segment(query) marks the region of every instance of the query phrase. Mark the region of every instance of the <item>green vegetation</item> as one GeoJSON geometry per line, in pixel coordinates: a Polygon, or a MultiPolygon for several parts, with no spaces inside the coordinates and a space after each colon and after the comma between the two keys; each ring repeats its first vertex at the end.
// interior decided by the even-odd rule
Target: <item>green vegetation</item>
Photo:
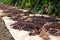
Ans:
{"type": "Polygon", "coordinates": [[[41,14],[44,14],[51,15],[51,14],[56,16],[60,16],[60,0],[0,0],[0,4],[2,2],[3,3],[15,6],[18,6],[19,8],[26,9],[30,9],[35,12],[37,12],[41,14]]]}
{"type": "Polygon", "coordinates": [[[12,0],[0,0],[0,3],[2,3],[10,5],[12,4],[12,0]]]}

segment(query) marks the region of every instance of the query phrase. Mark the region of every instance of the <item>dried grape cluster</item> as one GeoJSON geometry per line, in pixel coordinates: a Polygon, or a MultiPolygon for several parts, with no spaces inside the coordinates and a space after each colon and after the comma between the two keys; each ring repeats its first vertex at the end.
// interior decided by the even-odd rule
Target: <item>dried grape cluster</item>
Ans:
{"type": "Polygon", "coordinates": [[[0,9],[4,11],[3,12],[1,16],[6,16],[10,17],[14,16],[14,17],[18,15],[21,16],[23,16],[21,14],[25,15],[34,14],[34,12],[33,12],[30,10],[29,10],[25,12],[23,12],[23,9],[21,10],[17,7],[10,6],[5,4],[0,4],[0,9]]]}
{"type": "Polygon", "coordinates": [[[49,31],[50,34],[52,34],[52,35],[60,35],[60,29],[59,29],[60,28],[60,25],[59,25],[60,23],[57,23],[60,22],[60,20],[58,20],[54,18],[51,18],[51,17],[44,17],[44,16],[32,16],[31,18],[30,16],[27,17],[22,19],[21,17],[15,17],[15,18],[12,18],[13,20],[18,21],[17,23],[13,24],[12,25],[14,29],[25,30],[25,31],[30,31],[29,35],[39,35],[41,31],[40,29],[44,26],[48,32],[49,31]],[[52,30],[49,30],[51,28],[52,30]],[[50,24],[50,22],[52,23],[50,24]],[[48,24],[45,23],[48,23],[48,24]],[[53,31],[56,31],[56,32],[53,31]],[[46,25],[45,24],[46,24],[46,25]],[[48,25],[49,24],[49,25],[48,25]],[[54,29],[54,30],[53,29],[54,29]],[[57,30],[57,31],[56,30],[57,30]],[[57,33],[56,33],[57,32],[57,33]],[[56,34],[55,33],[56,33],[56,34]]]}
{"type": "Polygon", "coordinates": [[[49,33],[56,36],[60,36],[60,23],[55,22],[51,22],[49,23],[44,26],[49,33]]]}
{"type": "Polygon", "coordinates": [[[10,6],[4,4],[0,4],[0,9],[5,10],[9,8],[10,6]]]}

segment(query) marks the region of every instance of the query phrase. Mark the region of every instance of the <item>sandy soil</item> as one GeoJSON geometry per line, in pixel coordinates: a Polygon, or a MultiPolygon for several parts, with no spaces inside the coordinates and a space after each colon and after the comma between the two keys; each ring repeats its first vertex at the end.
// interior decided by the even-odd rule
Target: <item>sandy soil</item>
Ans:
{"type": "Polygon", "coordinates": [[[1,18],[0,16],[0,40],[14,40],[12,36],[11,36],[9,32],[5,26],[5,25],[2,19],[1,18]]]}

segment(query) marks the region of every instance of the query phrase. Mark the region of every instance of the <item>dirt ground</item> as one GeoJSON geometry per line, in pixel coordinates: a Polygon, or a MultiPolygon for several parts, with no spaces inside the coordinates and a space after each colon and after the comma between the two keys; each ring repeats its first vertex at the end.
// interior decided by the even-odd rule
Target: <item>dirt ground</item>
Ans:
{"type": "Polygon", "coordinates": [[[1,18],[0,16],[0,40],[15,40],[13,38],[6,27],[5,26],[5,25],[2,19],[1,18]]]}

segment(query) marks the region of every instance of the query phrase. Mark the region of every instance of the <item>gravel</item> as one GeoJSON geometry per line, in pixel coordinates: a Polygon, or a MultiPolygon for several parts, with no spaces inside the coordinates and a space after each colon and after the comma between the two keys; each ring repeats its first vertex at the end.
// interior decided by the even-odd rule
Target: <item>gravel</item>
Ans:
{"type": "Polygon", "coordinates": [[[6,28],[4,23],[2,19],[1,18],[0,16],[0,40],[15,40],[13,38],[9,32],[10,31],[6,28]]]}

